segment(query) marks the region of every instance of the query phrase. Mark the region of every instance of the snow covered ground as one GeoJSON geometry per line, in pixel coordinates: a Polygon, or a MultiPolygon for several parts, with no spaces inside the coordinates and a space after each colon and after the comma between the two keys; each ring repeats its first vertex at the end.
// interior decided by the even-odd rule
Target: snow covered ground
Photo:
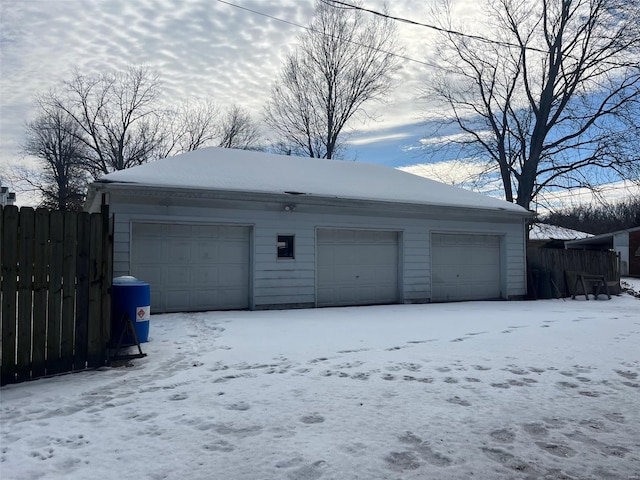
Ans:
{"type": "Polygon", "coordinates": [[[640,479],[640,302],[628,294],[608,300],[551,300],[532,302],[486,302],[258,312],[219,312],[152,316],[147,358],[132,361],[130,366],[56,377],[1,388],[1,479],[368,479],[640,479]]]}

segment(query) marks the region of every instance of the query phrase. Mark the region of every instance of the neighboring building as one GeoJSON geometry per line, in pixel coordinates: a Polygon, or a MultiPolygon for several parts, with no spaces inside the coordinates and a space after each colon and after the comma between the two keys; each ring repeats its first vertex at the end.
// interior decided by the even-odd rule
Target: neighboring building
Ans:
{"type": "Polygon", "coordinates": [[[8,187],[5,187],[0,184],[0,206],[13,205],[15,202],[16,198],[15,193],[9,191],[8,187]]]}
{"type": "Polygon", "coordinates": [[[518,205],[460,189],[377,164],[282,156],[249,151],[207,148],[106,175],[89,187],[87,210],[98,211],[101,204],[108,204],[114,216],[114,275],[133,275],[152,284],[152,312],[309,307],[518,298],[526,295],[525,224],[533,215],[518,205]]]}
{"type": "Polygon", "coordinates": [[[529,245],[540,248],[559,248],[564,249],[566,241],[591,237],[591,234],[575,230],[557,226],[536,222],[531,225],[529,232],[529,245]]]}
{"type": "Polygon", "coordinates": [[[566,242],[566,248],[571,249],[600,250],[613,250],[618,253],[620,260],[620,275],[625,276],[627,275],[640,277],[640,226],[633,228],[594,236],[584,239],[574,240],[566,242]]]}

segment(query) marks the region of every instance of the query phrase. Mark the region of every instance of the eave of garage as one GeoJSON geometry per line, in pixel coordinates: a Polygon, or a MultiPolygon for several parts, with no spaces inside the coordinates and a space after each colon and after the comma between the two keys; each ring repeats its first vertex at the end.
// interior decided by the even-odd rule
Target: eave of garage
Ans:
{"type": "Polygon", "coordinates": [[[150,204],[167,207],[188,205],[193,206],[274,211],[284,211],[286,206],[294,206],[294,213],[314,213],[371,214],[377,216],[401,216],[411,218],[430,218],[467,219],[471,216],[476,220],[511,222],[531,218],[536,214],[523,209],[472,207],[465,207],[443,204],[398,202],[314,195],[294,192],[270,193],[242,191],[172,187],[120,182],[102,182],[98,181],[90,185],[85,209],[91,212],[98,211],[103,203],[110,203],[112,197],[125,202],[150,204]]]}

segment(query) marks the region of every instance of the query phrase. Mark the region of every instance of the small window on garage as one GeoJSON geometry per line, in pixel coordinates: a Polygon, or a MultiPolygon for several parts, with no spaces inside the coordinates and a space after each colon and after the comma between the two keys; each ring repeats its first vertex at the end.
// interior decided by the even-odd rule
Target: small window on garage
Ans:
{"type": "Polygon", "coordinates": [[[294,235],[277,235],[277,257],[284,259],[294,259],[294,235]]]}

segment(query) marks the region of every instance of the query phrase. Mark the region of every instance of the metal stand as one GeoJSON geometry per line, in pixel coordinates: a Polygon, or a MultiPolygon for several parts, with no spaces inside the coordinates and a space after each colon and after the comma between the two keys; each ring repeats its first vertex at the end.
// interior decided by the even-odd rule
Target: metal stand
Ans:
{"type": "Polygon", "coordinates": [[[587,288],[587,284],[593,287],[594,297],[597,300],[602,287],[609,300],[611,296],[609,292],[607,283],[604,275],[597,275],[578,273],[574,285],[572,299],[576,298],[578,286],[581,285],[586,300],[589,300],[589,291],[587,288]]]}
{"type": "Polygon", "coordinates": [[[126,360],[145,357],[148,354],[143,353],[131,318],[125,313],[122,317],[120,323],[121,327],[118,342],[113,346],[114,350],[114,353],[109,355],[109,362],[121,360],[126,360]],[[137,346],[139,353],[127,354],[120,354],[121,349],[137,346]],[[134,341],[133,343],[124,343],[125,335],[128,331],[134,341]]]}

